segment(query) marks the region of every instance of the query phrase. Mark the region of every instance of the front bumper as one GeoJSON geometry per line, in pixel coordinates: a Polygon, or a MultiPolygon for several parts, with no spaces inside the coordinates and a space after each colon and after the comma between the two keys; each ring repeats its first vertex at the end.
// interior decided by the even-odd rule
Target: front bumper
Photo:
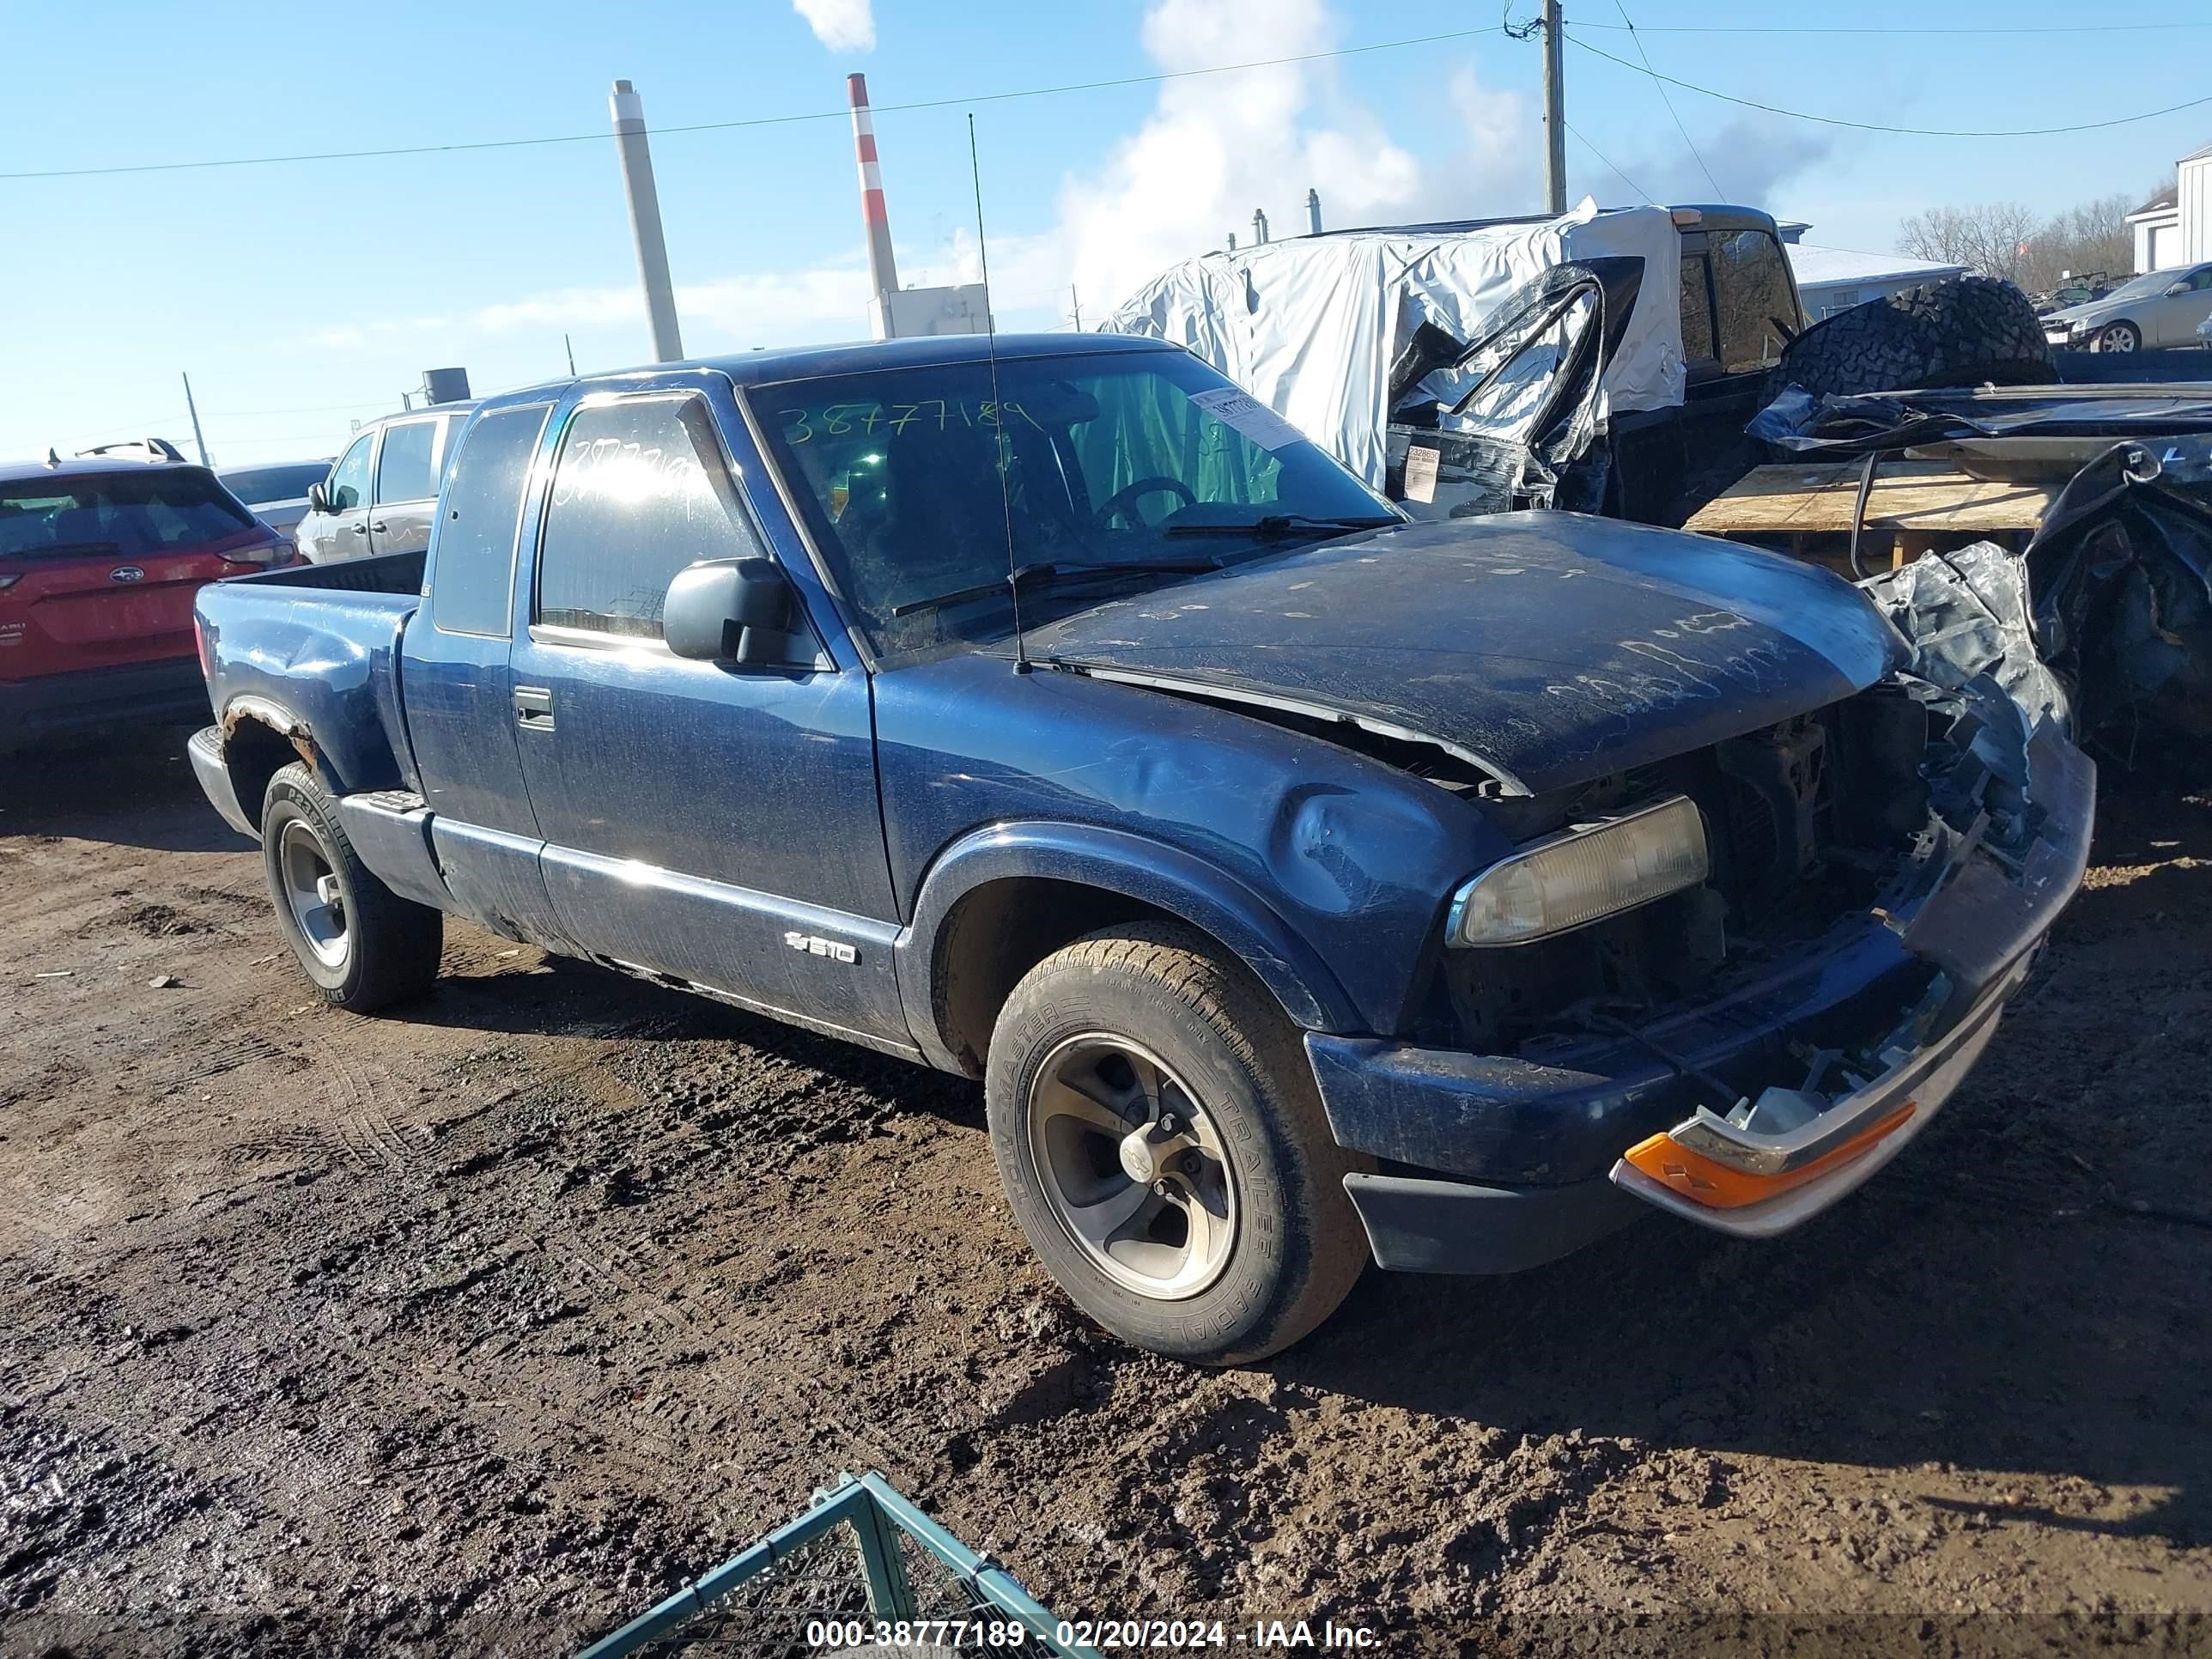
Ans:
{"type": "Polygon", "coordinates": [[[1735,1237],[1768,1237],[1800,1224],[1864,1182],[1921,1132],[1979,1057],[2055,918],[2081,884],[2094,823],[2094,766],[2048,724],[2026,744],[2026,763],[2042,820],[2033,843],[2002,861],[1969,833],[1953,849],[1935,889],[1905,924],[1875,917],[1705,1007],[1659,1018],[1612,1047],[1594,1046],[1567,1066],[1310,1033],[1305,1042],[1326,1111],[1340,1144],[1384,1161],[1391,1172],[1346,1180],[1381,1265],[1424,1271],[1510,1272],[1561,1255],[1652,1206],[1735,1237]],[[1717,1112],[1704,1079],[1713,1078],[1756,1101],[1769,1085],[1790,1085],[1791,1045],[1858,1048],[1875,1038],[1886,1069],[1842,1096],[1810,1095],[1818,1114],[1786,1133],[1761,1133],[1717,1112]]]}

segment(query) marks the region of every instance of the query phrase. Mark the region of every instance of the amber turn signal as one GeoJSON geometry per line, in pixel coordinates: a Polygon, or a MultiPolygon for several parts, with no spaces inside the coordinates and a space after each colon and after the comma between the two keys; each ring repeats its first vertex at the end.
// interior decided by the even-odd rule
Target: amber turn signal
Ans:
{"type": "Polygon", "coordinates": [[[1716,1209],[1735,1209],[1759,1202],[1806,1183],[1823,1173],[1862,1155],[1907,1121],[1917,1108],[1910,1100],[1857,1135],[1802,1165],[1771,1174],[1758,1174],[1735,1168],[1681,1145],[1666,1132],[1653,1135],[1624,1153],[1625,1161],[1642,1173],[1697,1203],[1716,1209]]]}

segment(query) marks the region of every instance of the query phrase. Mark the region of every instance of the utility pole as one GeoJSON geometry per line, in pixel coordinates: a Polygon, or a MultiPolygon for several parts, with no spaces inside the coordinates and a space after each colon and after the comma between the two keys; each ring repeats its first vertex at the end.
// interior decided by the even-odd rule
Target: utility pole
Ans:
{"type": "Polygon", "coordinates": [[[569,374],[572,379],[577,375],[573,349],[573,343],[568,332],[564,331],[563,337],[569,374]]]}
{"type": "Polygon", "coordinates": [[[615,81],[610,102],[656,361],[665,362],[682,359],[683,351],[641,101],[629,80],[615,81]]]}
{"type": "Polygon", "coordinates": [[[1082,331],[1079,298],[1076,286],[1071,283],[1071,301],[1073,317],[1073,331],[1079,333],[1082,331]]]}
{"type": "Polygon", "coordinates": [[[205,468],[211,465],[190,385],[189,375],[187,372],[182,375],[189,414],[201,465],[205,468]]]}
{"type": "Polygon", "coordinates": [[[1543,0],[1541,16],[1543,47],[1542,90],[1545,146],[1544,171],[1547,210],[1554,216],[1566,211],[1566,191],[1562,67],[1562,18],[1559,0],[1543,0]]]}

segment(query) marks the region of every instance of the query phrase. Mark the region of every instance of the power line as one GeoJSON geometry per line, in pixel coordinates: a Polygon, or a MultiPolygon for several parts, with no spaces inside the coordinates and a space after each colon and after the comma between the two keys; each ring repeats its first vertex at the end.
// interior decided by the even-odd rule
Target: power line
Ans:
{"type": "Polygon", "coordinates": [[[1632,192],[1650,205],[1657,205],[1654,198],[1570,124],[1564,124],[1568,133],[1581,143],[1606,167],[1626,183],[1632,192]]]}
{"type": "MultiPolygon", "coordinates": [[[[1089,82],[873,106],[875,115],[1085,93],[1300,64],[1407,48],[1502,33],[1497,25],[1259,60],[1089,82]]],[[[0,182],[163,173],[336,161],[411,156],[610,141],[610,131],[349,150],[0,173],[0,182]]],[[[777,116],[653,127],[653,137],[851,118],[849,106],[835,109],[777,116]]]]}
{"type": "Polygon", "coordinates": [[[205,411],[210,418],[254,418],[261,416],[343,412],[366,408],[383,408],[388,406],[388,398],[367,402],[339,404],[271,409],[217,410],[205,411]]]}
{"type": "Polygon", "coordinates": [[[2212,103],[2212,94],[2143,112],[2097,121],[2052,127],[2006,130],[1925,129],[1869,123],[1794,110],[1730,94],[1664,75],[1619,57],[1577,37],[1570,31],[1567,37],[1579,48],[1634,72],[1650,76],[1654,80],[1729,103],[1790,118],[1850,129],[1900,136],[1971,138],[2057,136],[2128,125],[2212,103]]]}
{"type": "MultiPolygon", "coordinates": [[[[2057,26],[1995,25],[1986,26],[1644,26],[1642,32],[1672,33],[1780,35],[1803,34],[1847,35],[2110,34],[2115,33],[2172,31],[2212,28],[2210,21],[2057,26]]],[[[1633,31],[1637,26],[1579,21],[1574,27],[1618,31],[1625,27],[1633,31]]]]}
{"type": "Polygon", "coordinates": [[[1690,152],[1706,177],[1717,199],[1724,198],[1725,193],[1692,139],[1674,106],[1663,82],[1658,79],[1634,24],[1629,18],[1621,0],[1614,2],[1647,71],[1654,76],[1654,85],[1690,152]]]}

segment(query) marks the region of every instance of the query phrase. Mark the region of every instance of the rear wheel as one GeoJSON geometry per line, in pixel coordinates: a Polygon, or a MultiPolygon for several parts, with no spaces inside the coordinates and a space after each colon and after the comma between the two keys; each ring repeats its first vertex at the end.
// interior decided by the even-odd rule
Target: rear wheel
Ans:
{"type": "Polygon", "coordinates": [[[363,1013],[426,992],[436,978],[442,945],[442,914],[394,894],[361,862],[340,823],[334,798],[309,768],[295,762],[276,773],[265,793],[262,819],[264,866],[279,923],[297,960],[325,1002],[363,1013]]]}
{"type": "Polygon", "coordinates": [[[1017,1218],[1032,1247],[1077,1304],[1113,1334],[1139,1346],[1200,1364],[1247,1363],[1291,1345],[1322,1322],[1348,1294],[1369,1258],[1364,1234],[1341,1181],[1360,1161],[1334,1143],[1297,1035],[1264,989],[1191,929],[1158,923],[1097,933],[1047,957],[1015,988],[993,1035],[986,1097],[994,1157],[1017,1218]]]}

